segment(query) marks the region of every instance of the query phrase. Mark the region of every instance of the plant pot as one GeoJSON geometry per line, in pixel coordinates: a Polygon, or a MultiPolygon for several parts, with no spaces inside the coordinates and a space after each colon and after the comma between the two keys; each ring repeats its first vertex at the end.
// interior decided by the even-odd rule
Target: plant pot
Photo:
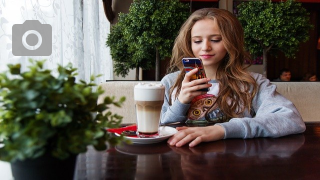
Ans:
{"type": "Polygon", "coordinates": [[[15,180],[45,180],[43,179],[50,180],[58,180],[63,179],[68,180],[72,180],[74,176],[74,172],[76,163],[76,155],[70,156],[69,158],[62,160],[52,157],[50,154],[46,153],[46,154],[38,158],[34,159],[29,159],[22,161],[16,161],[11,163],[12,174],[15,180]]]}

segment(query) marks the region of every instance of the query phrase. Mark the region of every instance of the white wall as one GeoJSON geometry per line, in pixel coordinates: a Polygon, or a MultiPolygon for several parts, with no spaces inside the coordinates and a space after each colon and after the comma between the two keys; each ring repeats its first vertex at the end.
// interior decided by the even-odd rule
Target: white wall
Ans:
{"type": "Polygon", "coordinates": [[[12,180],[13,178],[12,176],[10,163],[2,161],[0,161],[0,179],[3,180],[12,180]]]}

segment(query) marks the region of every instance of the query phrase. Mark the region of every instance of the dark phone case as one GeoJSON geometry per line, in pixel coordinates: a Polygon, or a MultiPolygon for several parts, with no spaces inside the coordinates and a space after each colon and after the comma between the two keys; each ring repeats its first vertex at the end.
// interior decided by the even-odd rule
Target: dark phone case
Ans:
{"type": "MultiPolygon", "coordinates": [[[[182,60],[184,67],[186,73],[187,73],[193,69],[196,68],[198,68],[198,72],[191,77],[191,80],[201,79],[202,78],[206,78],[206,76],[205,72],[201,59],[197,58],[183,58],[182,60]]],[[[206,91],[210,90],[207,88],[203,88],[205,89],[201,89],[200,91],[206,91]]]]}

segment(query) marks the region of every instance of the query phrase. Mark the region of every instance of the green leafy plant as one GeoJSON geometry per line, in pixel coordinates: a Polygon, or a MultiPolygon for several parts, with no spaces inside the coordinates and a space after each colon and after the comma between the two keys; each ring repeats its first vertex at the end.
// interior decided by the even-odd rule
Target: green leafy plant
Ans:
{"type": "Polygon", "coordinates": [[[113,26],[107,40],[106,45],[110,47],[111,51],[111,55],[115,63],[114,66],[115,73],[124,77],[128,74],[129,70],[136,68],[136,80],[138,80],[139,74],[139,67],[146,70],[156,66],[156,80],[159,80],[159,75],[160,59],[164,59],[166,57],[170,57],[174,40],[182,24],[187,18],[189,15],[189,9],[188,5],[182,3],[177,0],[134,0],[129,9],[129,13],[126,14],[122,13],[119,14],[119,20],[117,24],[113,26]]]}
{"type": "Polygon", "coordinates": [[[59,75],[53,76],[51,71],[43,67],[45,61],[38,61],[30,60],[31,64],[28,71],[21,72],[20,64],[8,65],[9,71],[0,74],[0,139],[3,139],[4,148],[0,148],[0,158],[7,161],[12,161],[37,158],[45,153],[51,153],[53,157],[64,159],[70,155],[86,152],[87,146],[92,145],[98,150],[103,150],[107,148],[106,143],[116,144],[123,140],[123,137],[116,137],[106,132],[106,128],[114,128],[120,125],[122,117],[109,111],[105,112],[109,105],[121,106],[125,98],[115,101],[113,97],[106,97],[103,103],[97,104],[98,96],[103,93],[102,89],[98,88],[94,92],[94,86],[97,86],[93,82],[96,76],[91,76],[91,82],[87,83],[84,81],[76,82],[76,69],[70,64],[64,67],[59,65],[57,69],[59,75]]]}
{"type": "Polygon", "coordinates": [[[259,0],[257,1],[243,2],[238,6],[239,12],[238,17],[244,28],[246,47],[251,54],[256,57],[263,55],[264,72],[266,76],[267,58],[267,53],[275,54],[281,51],[288,57],[294,57],[298,49],[301,42],[306,42],[309,38],[309,31],[312,27],[309,20],[309,15],[305,8],[301,7],[301,3],[295,2],[295,0],[288,0],[284,2],[272,3],[271,0],[259,0]]]}

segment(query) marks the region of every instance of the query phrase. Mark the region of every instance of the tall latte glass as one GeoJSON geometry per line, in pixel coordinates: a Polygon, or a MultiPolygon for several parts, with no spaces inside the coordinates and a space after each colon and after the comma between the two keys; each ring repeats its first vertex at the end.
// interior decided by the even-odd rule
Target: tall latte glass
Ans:
{"type": "Polygon", "coordinates": [[[154,137],[158,135],[158,132],[160,120],[160,114],[164,99],[165,88],[162,84],[158,83],[138,83],[134,88],[134,97],[136,110],[137,126],[137,135],[140,137],[154,137]]]}

